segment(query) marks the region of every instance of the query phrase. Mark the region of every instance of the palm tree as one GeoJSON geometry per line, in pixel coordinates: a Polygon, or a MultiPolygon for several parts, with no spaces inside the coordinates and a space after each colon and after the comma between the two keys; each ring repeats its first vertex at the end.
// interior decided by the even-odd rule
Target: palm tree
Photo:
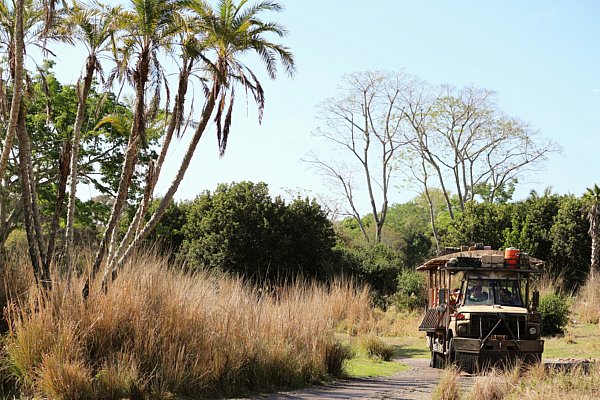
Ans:
{"type": "Polygon", "coordinates": [[[117,249],[108,260],[108,264],[113,263],[115,259],[122,257],[124,251],[134,238],[140,229],[142,221],[146,214],[159,176],[168,151],[174,135],[180,135],[184,121],[184,115],[185,101],[190,77],[193,73],[196,64],[199,59],[203,49],[201,44],[195,36],[196,22],[187,16],[181,21],[181,30],[178,34],[181,51],[179,73],[177,89],[171,114],[166,116],[166,131],[164,135],[160,153],[155,163],[152,159],[147,168],[146,184],[143,195],[133,219],[128,228],[117,249]]]}
{"type": "Polygon", "coordinates": [[[64,253],[68,266],[73,243],[73,231],[79,156],[81,136],[81,129],[84,121],[87,102],[93,78],[96,73],[102,74],[102,66],[99,61],[102,53],[110,50],[113,36],[115,31],[115,18],[120,12],[120,8],[110,8],[97,3],[92,6],[79,3],[75,3],[73,8],[64,26],[71,32],[75,42],[84,43],[88,53],[82,74],[78,82],[78,105],[75,123],[73,128],[71,157],[69,162],[70,178],[70,185],[67,212],[67,218],[65,234],[65,244],[64,253]]]}
{"type": "Polygon", "coordinates": [[[282,10],[282,5],[272,1],[263,1],[247,7],[247,0],[242,0],[236,5],[233,0],[220,0],[215,10],[203,0],[192,0],[188,5],[196,18],[200,28],[198,36],[204,50],[201,57],[205,64],[206,80],[205,88],[206,101],[196,128],[180,167],[168,190],[162,199],[158,208],[121,257],[113,262],[104,277],[105,285],[110,277],[115,278],[117,269],[124,264],[133,251],[154,228],[166,210],[181,182],[191,161],[198,143],[214,113],[220,155],[225,153],[231,125],[236,86],[240,84],[246,92],[252,94],[259,111],[259,123],[262,118],[264,107],[264,91],[255,73],[239,59],[240,55],[253,51],[261,58],[271,79],[275,79],[277,72],[277,59],[282,63],[287,73],[292,77],[295,67],[293,56],[287,47],[271,42],[264,37],[265,33],[283,37],[288,33],[282,26],[274,22],[262,22],[258,15],[263,12],[273,11],[278,12],[282,10]]]}
{"type": "Polygon", "coordinates": [[[164,78],[158,56],[161,51],[170,47],[172,38],[177,32],[179,17],[179,11],[182,2],[178,0],[131,0],[133,10],[122,12],[119,16],[119,26],[123,31],[122,44],[116,68],[111,75],[110,79],[117,77],[132,83],[135,91],[134,116],[116,197],[107,226],[99,246],[91,272],[83,291],[85,297],[89,291],[89,283],[99,270],[124,207],[137,163],[139,148],[146,145],[146,119],[156,115],[160,98],[160,86],[164,78]],[[146,94],[149,91],[154,93],[148,110],[147,107],[146,94]]]}
{"type": "Polygon", "coordinates": [[[19,146],[18,156],[19,166],[19,176],[22,193],[23,213],[30,257],[36,282],[41,283],[46,287],[49,283],[49,271],[42,266],[46,257],[44,253],[45,247],[40,225],[36,188],[33,176],[33,169],[31,157],[30,140],[25,128],[25,111],[23,105],[23,94],[25,73],[23,61],[25,52],[26,40],[26,32],[30,32],[32,27],[39,21],[40,11],[30,0],[17,0],[11,9],[6,1],[0,2],[0,23],[2,27],[2,42],[7,46],[13,93],[8,126],[6,133],[2,156],[0,158],[0,180],[4,182],[4,174],[13,140],[16,136],[19,146]]]}
{"type": "Polygon", "coordinates": [[[584,195],[584,199],[586,203],[587,215],[590,225],[589,230],[589,234],[591,238],[591,261],[590,272],[592,276],[597,275],[600,271],[600,188],[596,183],[593,188],[588,188],[584,195]]]}
{"type": "MultiPolygon", "coordinates": [[[[14,2],[0,1],[0,40],[8,50],[8,56],[13,93],[8,125],[2,153],[0,157],[0,180],[4,183],[10,181],[3,178],[14,138],[18,139],[18,170],[22,196],[21,200],[31,262],[36,280],[46,288],[50,288],[50,264],[52,259],[53,233],[50,234],[49,247],[45,248],[45,240],[41,225],[41,221],[37,195],[36,181],[31,154],[31,140],[26,130],[23,83],[26,78],[26,72],[23,65],[23,59],[28,45],[40,47],[48,54],[52,53],[45,47],[47,39],[60,40],[61,36],[55,30],[59,16],[55,9],[56,0],[46,0],[42,2],[31,0],[21,0],[14,2]],[[43,23],[43,29],[39,28],[43,23]]],[[[4,222],[4,196],[6,192],[3,186],[1,215],[4,222]]],[[[59,211],[60,202],[56,202],[59,211]]]]}

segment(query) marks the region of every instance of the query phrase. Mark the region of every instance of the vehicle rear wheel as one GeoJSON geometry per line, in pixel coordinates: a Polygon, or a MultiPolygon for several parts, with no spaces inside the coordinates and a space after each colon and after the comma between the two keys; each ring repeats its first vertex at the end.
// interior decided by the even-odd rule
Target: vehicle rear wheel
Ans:
{"type": "Polygon", "coordinates": [[[443,369],[446,367],[446,363],[447,359],[445,355],[445,354],[434,351],[432,351],[430,366],[437,369],[443,369]]]}

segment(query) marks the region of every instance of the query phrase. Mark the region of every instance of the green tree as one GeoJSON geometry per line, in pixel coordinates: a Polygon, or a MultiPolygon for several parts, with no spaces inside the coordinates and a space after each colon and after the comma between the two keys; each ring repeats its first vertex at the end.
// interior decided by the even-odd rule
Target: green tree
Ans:
{"type": "Polygon", "coordinates": [[[551,254],[552,241],[550,237],[550,232],[562,201],[561,197],[557,195],[545,195],[541,197],[532,197],[522,202],[514,203],[511,214],[511,228],[504,231],[504,247],[516,247],[531,254],[536,257],[541,258],[546,260],[551,254]]]}
{"type": "Polygon", "coordinates": [[[563,196],[557,213],[554,217],[549,236],[551,243],[551,248],[549,254],[540,253],[538,257],[546,261],[544,268],[554,277],[561,277],[568,291],[584,283],[590,271],[590,261],[591,239],[588,234],[589,226],[585,211],[583,199],[572,196],[563,196]]]}
{"type": "Polygon", "coordinates": [[[378,298],[384,295],[392,295],[396,290],[397,284],[396,277],[404,266],[402,261],[397,253],[384,243],[363,243],[365,244],[353,247],[336,246],[334,256],[334,261],[337,267],[338,272],[348,276],[353,276],[361,282],[367,283],[373,288],[376,293],[378,298]]]}
{"type": "Polygon", "coordinates": [[[239,273],[256,280],[294,277],[300,273],[319,278],[326,276],[328,263],[335,240],[333,229],[324,212],[314,201],[296,199],[288,205],[279,198],[271,199],[267,185],[263,183],[240,182],[227,185],[221,183],[213,193],[205,192],[188,205],[187,220],[183,228],[184,238],[184,253],[193,267],[206,267],[239,273]]]}
{"type": "Polygon", "coordinates": [[[513,204],[477,203],[473,201],[465,202],[465,207],[464,212],[456,214],[454,220],[449,221],[447,228],[447,232],[442,238],[442,243],[446,246],[455,246],[468,245],[476,243],[483,243],[491,246],[495,249],[503,248],[505,242],[504,237],[504,230],[511,228],[512,224],[511,220],[513,204]]]}

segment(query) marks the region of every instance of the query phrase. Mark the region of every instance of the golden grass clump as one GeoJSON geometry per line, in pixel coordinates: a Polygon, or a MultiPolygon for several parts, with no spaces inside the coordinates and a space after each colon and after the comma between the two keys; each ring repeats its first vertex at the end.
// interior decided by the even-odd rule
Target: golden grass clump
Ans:
{"type": "Polygon", "coordinates": [[[600,388],[600,367],[596,364],[589,364],[585,366],[575,367],[569,370],[548,370],[543,364],[531,365],[526,368],[520,363],[511,368],[507,368],[502,371],[492,370],[482,376],[476,378],[467,397],[468,399],[477,400],[517,400],[570,400],[581,399],[586,400],[597,399],[600,388]]]}
{"type": "Polygon", "coordinates": [[[540,297],[551,294],[559,294],[564,286],[565,288],[563,276],[554,277],[547,273],[543,273],[534,283],[534,289],[540,292],[540,297]]]}
{"type": "Polygon", "coordinates": [[[375,331],[378,334],[386,336],[403,337],[413,337],[417,336],[421,337],[422,333],[418,329],[423,316],[420,312],[403,310],[390,306],[387,310],[383,311],[379,309],[374,310],[372,320],[370,323],[371,329],[375,331]]]}
{"type": "Polygon", "coordinates": [[[460,381],[459,379],[460,373],[459,369],[453,366],[444,370],[431,398],[437,400],[459,400],[461,394],[460,381]]]}
{"type": "Polygon", "coordinates": [[[600,277],[591,275],[587,280],[583,286],[579,290],[573,311],[577,316],[579,322],[597,324],[600,322],[600,277]]]}
{"type": "Polygon", "coordinates": [[[32,286],[27,294],[14,300],[6,310],[11,329],[6,339],[4,362],[25,392],[37,396],[53,398],[137,398],[141,396],[164,397],[172,394],[186,396],[224,396],[315,382],[341,373],[343,361],[351,355],[334,337],[334,329],[344,320],[358,321],[364,317],[369,291],[339,280],[328,286],[297,283],[273,294],[264,294],[237,278],[203,272],[192,274],[168,270],[165,260],[147,255],[129,264],[104,295],[97,282],[87,301],[81,297],[82,279],[56,280],[52,291],[44,294],[32,286]]]}
{"type": "Polygon", "coordinates": [[[392,346],[386,343],[379,337],[373,334],[367,334],[360,337],[359,341],[361,346],[365,351],[368,357],[373,358],[377,358],[384,361],[390,361],[394,354],[394,350],[392,346]]]}
{"type": "Polygon", "coordinates": [[[515,387],[507,398],[512,399],[537,400],[571,400],[580,399],[585,400],[597,399],[600,388],[600,366],[597,364],[592,364],[587,367],[576,367],[570,370],[564,371],[546,371],[543,366],[534,367],[526,373],[524,377],[520,380],[520,384],[515,387]]]}
{"type": "Polygon", "coordinates": [[[488,371],[482,376],[475,378],[470,394],[469,399],[474,400],[504,400],[511,389],[511,376],[508,372],[502,373],[497,370],[493,369],[488,371]]]}

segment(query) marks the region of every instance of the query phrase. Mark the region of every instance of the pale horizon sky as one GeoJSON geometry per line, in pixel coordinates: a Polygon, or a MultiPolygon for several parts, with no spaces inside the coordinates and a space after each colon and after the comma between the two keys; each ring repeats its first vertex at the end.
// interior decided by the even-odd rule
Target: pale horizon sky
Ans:
{"type": "MultiPolygon", "coordinates": [[[[334,94],[344,74],[368,70],[403,71],[435,84],[450,84],[459,87],[473,85],[495,91],[499,109],[530,123],[542,136],[560,143],[563,153],[550,156],[544,171],[527,176],[527,183],[519,184],[514,200],[525,198],[531,189],[542,191],[550,185],[556,193],[581,195],[587,187],[600,182],[598,161],[600,109],[600,2],[589,0],[573,2],[532,0],[454,1],[333,0],[325,1],[308,0],[296,1],[280,1],[286,8],[281,14],[264,14],[263,19],[277,21],[289,29],[289,36],[281,40],[295,54],[297,74],[292,80],[281,71],[276,81],[269,81],[260,64],[252,63],[266,91],[266,106],[262,126],[257,124],[252,102],[240,108],[234,118],[227,154],[219,160],[213,126],[201,141],[196,156],[176,196],[179,200],[192,199],[204,190],[214,190],[217,184],[243,180],[268,183],[272,196],[299,189],[312,196],[329,192],[322,179],[300,160],[311,150],[318,151],[321,145],[311,134],[318,124],[315,118],[318,104],[334,94]]],[[[60,52],[56,70],[62,83],[76,82],[83,59],[75,56],[76,50],[60,52]]],[[[174,159],[166,170],[169,175],[160,181],[157,191],[164,193],[186,143],[178,144],[171,155],[174,159]]],[[[392,190],[391,202],[404,202],[415,196],[414,192],[398,186],[392,190]]],[[[361,212],[369,213],[367,200],[361,202],[361,212]]],[[[201,101],[194,108],[200,111],[201,101]]]]}

